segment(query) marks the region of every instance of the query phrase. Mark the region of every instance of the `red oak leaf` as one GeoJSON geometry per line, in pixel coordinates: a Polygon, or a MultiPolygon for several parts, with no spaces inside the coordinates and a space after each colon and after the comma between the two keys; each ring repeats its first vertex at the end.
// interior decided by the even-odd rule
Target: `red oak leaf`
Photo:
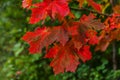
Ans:
{"type": "Polygon", "coordinates": [[[22,7],[25,8],[29,8],[32,4],[32,0],[23,0],[22,3],[22,7]]]}
{"type": "Polygon", "coordinates": [[[62,17],[64,17],[68,15],[69,13],[69,8],[66,0],[44,0],[43,2],[32,5],[36,8],[32,8],[32,13],[30,19],[30,23],[33,24],[34,24],[40,21],[40,20],[44,20],[48,15],[52,18],[54,19],[56,15],[58,15],[62,17]]]}
{"type": "Polygon", "coordinates": [[[30,48],[29,49],[30,53],[34,53],[41,52],[42,48],[47,47],[51,44],[56,41],[60,42],[62,45],[65,45],[69,38],[67,33],[62,27],[58,26],[59,27],[49,28],[39,28],[37,29],[33,32],[28,32],[21,38],[30,44],[30,48]]]}
{"type": "Polygon", "coordinates": [[[74,72],[75,72],[76,69],[79,63],[79,59],[75,53],[74,55],[74,52],[72,48],[69,48],[71,47],[66,45],[66,46],[59,45],[57,49],[58,49],[56,54],[56,51],[55,51],[54,55],[55,53],[56,55],[50,64],[51,67],[53,67],[53,70],[55,74],[58,74],[62,72],[62,73],[66,71],[67,73],[67,71],[74,72]]]}
{"type": "Polygon", "coordinates": [[[98,4],[92,0],[87,0],[88,4],[93,7],[93,8],[99,12],[101,12],[102,11],[101,6],[102,5],[98,4]]]}
{"type": "Polygon", "coordinates": [[[78,54],[80,58],[83,62],[87,62],[86,61],[91,59],[92,57],[91,53],[89,49],[90,49],[90,47],[86,45],[87,46],[83,46],[78,52],[78,54]]]}

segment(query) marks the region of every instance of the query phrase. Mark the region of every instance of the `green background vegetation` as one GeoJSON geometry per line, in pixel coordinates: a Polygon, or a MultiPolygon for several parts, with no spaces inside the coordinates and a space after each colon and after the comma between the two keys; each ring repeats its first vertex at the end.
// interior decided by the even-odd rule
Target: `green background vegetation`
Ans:
{"type": "MultiPolygon", "coordinates": [[[[94,52],[94,47],[92,48],[91,49],[93,53],[93,59],[85,63],[81,63],[78,67],[75,73],[73,73],[67,72],[63,74],[55,75],[54,74],[51,67],[49,66],[50,60],[48,59],[44,59],[43,56],[45,55],[41,54],[29,55],[28,49],[29,45],[22,41],[21,38],[25,33],[27,31],[32,31],[34,30],[36,26],[40,25],[41,24],[32,25],[28,24],[29,17],[27,16],[30,16],[30,12],[26,10],[22,9],[21,5],[22,0],[0,0],[0,80],[118,80],[116,79],[120,77],[120,46],[119,48],[120,43],[118,42],[116,42],[117,58],[117,70],[113,70],[112,55],[112,45],[104,52],[94,52]]],[[[77,12],[73,11],[77,18],[80,18],[81,14],[85,13],[89,13],[87,12],[77,12]]],[[[99,1],[99,3],[107,3],[107,0],[103,0],[103,2],[100,0],[99,1]]],[[[108,10],[108,13],[110,8],[108,5],[106,9],[105,8],[106,13],[108,10]]],[[[76,4],[78,3],[72,3],[69,5],[74,5],[72,6],[77,7],[76,4]]],[[[50,21],[46,22],[46,25],[50,25],[50,21]]],[[[54,23],[57,24],[57,23],[58,22],[54,23]]]]}

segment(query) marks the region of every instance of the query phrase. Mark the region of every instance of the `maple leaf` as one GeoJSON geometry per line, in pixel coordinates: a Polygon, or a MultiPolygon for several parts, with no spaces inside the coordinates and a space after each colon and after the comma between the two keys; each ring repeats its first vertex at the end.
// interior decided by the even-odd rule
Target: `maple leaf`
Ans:
{"type": "Polygon", "coordinates": [[[63,73],[68,71],[73,72],[75,72],[76,69],[79,64],[80,64],[79,59],[80,59],[84,62],[85,62],[91,59],[92,57],[90,50],[90,47],[87,45],[83,46],[78,50],[75,49],[72,42],[70,41],[68,42],[67,42],[65,46],[63,46],[60,44],[58,44],[52,47],[45,56],[47,58],[53,58],[52,62],[50,64],[51,67],[53,67],[53,70],[55,74],[63,73]]]}
{"type": "Polygon", "coordinates": [[[23,0],[22,3],[22,7],[25,8],[29,8],[32,4],[32,0],[23,0]]]}
{"type": "Polygon", "coordinates": [[[100,30],[104,28],[106,26],[104,24],[97,20],[95,20],[95,17],[91,12],[88,16],[84,15],[81,17],[80,22],[74,22],[70,23],[70,27],[68,27],[68,31],[72,39],[72,41],[74,45],[75,49],[76,47],[78,51],[83,45],[87,44],[87,42],[92,45],[98,44],[99,40],[97,36],[97,34],[96,30],[100,30]]]}
{"type": "Polygon", "coordinates": [[[83,15],[80,19],[81,24],[85,25],[87,28],[91,29],[100,30],[105,28],[105,25],[98,20],[96,20],[94,15],[91,13],[87,16],[85,15],[83,15]]]}
{"type": "Polygon", "coordinates": [[[54,48],[50,48],[50,49],[45,56],[45,58],[55,58],[55,57],[59,50],[58,51],[59,47],[57,46],[52,47],[54,48]]]}
{"type": "Polygon", "coordinates": [[[88,36],[89,42],[88,40],[89,44],[94,45],[98,43],[99,41],[98,37],[97,36],[97,32],[94,30],[88,30],[86,33],[87,38],[88,36]]]}
{"type": "Polygon", "coordinates": [[[93,45],[98,44],[99,40],[97,36],[95,35],[91,37],[90,36],[89,44],[93,45]]]}
{"type": "Polygon", "coordinates": [[[72,39],[72,41],[74,45],[74,47],[78,49],[79,50],[82,46],[82,45],[86,44],[86,38],[87,38],[85,33],[87,33],[85,32],[89,29],[87,27],[82,24],[78,22],[72,22],[70,25],[70,27],[68,27],[68,31],[72,39]]]}
{"type": "Polygon", "coordinates": [[[110,41],[108,41],[108,38],[103,38],[98,42],[100,43],[96,46],[95,50],[98,51],[98,50],[105,51],[109,45],[110,43],[110,41]]]}
{"type": "Polygon", "coordinates": [[[55,16],[58,15],[61,17],[64,17],[68,15],[70,11],[66,0],[44,0],[43,2],[32,5],[36,8],[32,8],[32,13],[30,19],[30,23],[33,24],[34,24],[40,21],[40,20],[44,20],[48,15],[52,18],[55,19],[55,16]]]}
{"type": "Polygon", "coordinates": [[[72,42],[73,42],[75,49],[76,47],[78,51],[85,43],[84,37],[83,39],[80,35],[75,35],[77,36],[72,36],[72,42]]]}
{"type": "Polygon", "coordinates": [[[74,44],[75,48],[77,48],[78,50],[83,46],[81,45],[85,45],[87,42],[87,35],[86,37],[85,32],[88,30],[83,27],[79,27],[78,30],[79,30],[77,35],[74,35],[72,36],[72,40],[74,44]]]}
{"type": "Polygon", "coordinates": [[[71,22],[73,23],[69,23],[68,31],[71,36],[78,35],[79,29],[80,25],[79,27],[79,22],[71,22]]]}
{"type": "Polygon", "coordinates": [[[109,45],[111,40],[108,33],[107,34],[106,36],[106,31],[104,29],[101,33],[101,35],[99,37],[99,42],[96,47],[95,50],[98,51],[98,50],[105,51],[109,45]]]}
{"type": "Polygon", "coordinates": [[[30,51],[32,53],[36,53],[40,51],[41,51],[42,46],[39,45],[41,41],[41,38],[45,38],[43,37],[46,36],[50,33],[48,33],[48,29],[46,28],[38,28],[33,32],[27,32],[22,38],[23,40],[30,44],[29,52],[30,51]]]}
{"type": "Polygon", "coordinates": [[[102,11],[101,6],[102,5],[98,4],[92,0],[87,0],[88,4],[93,7],[93,8],[99,12],[101,12],[102,11]]]}
{"type": "Polygon", "coordinates": [[[78,54],[80,58],[83,62],[87,62],[86,61],[91,59],[92,57],[91,53],[89,49],[90,49],[90,46],[84,45],[86,46],[84,46],[81,48],[80,49],[78,52],[78,54]]]}
{"type": "Polygon", "coordinates": [[[27,32],[22,38],[22,39],[30,44],[30,48],[29,49],[30,53],[34,53],[41,52],[42,48],[47,47],[51,44],[56,41],[60,42],[63,46],[65,45],[69,38],[68,33],[60,26],[52,28],[38,28],[33,32],[27,32]]]}
{"type": "MultiPolygon", "coordinates": [[[[56,55],[50,64],[51,67],[53,67],[53,70],[55,74],[58,74],[62,72],[62,73],[66,71],[67,73],[67,71],[74,72],[75,72],[76,69],[79,63],[79,59],[75,53],[74,55],[74,50],[70,47],[72,46],[66,45],[67,46],[58,45],[58,47],[54,47],[57,49],[57,53],[55,50],[54,54],[56,54],[56,55]]],[[[48,54],[50,55],[49,52],[48,54]]],[[[52,52],[51,54],[53,54],[52,52]]]]}

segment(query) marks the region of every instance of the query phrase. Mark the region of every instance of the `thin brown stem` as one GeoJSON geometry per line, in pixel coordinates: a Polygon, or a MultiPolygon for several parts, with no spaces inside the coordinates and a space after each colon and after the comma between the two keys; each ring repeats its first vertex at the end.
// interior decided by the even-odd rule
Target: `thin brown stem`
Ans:
{"type": "Polygon", "coordinates": [[[88,11],[92,13],[94,13],[105,16],[109,17],[113,16],[110,14],[106,14],[102,13],[92,10],[86,8],[80,7],[82,8],[77,8],[71,7],[70,9],[78,11],[84,11],[82,10],[88,11]]]}
{"type": "Polygon", "coordinates": [[[117,65],[116,54],[116,45],[114,41],[112,44],[113,51],[112,56],[113,66],[113,70],[116,70],[117,69],[117,65]]]}

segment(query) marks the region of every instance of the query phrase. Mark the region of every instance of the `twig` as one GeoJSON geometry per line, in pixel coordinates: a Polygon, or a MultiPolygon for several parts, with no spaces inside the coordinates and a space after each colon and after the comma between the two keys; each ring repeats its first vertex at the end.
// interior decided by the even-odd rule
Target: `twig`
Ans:
{"type": "MultiPolygon", "coordinates": [[[[116,54],[117,54],[116,51],[116,45],[115,40],[112,44],[113,51],[112,56],[113,66],[113,70],[116,70],[117,69],[117,65],[116,54]]],[[[113,8],[116,3],[114,2],[118,0],[110,0],[110,2],[113,8]]]]}
{"type": "Polygon", "coordinates": [[[112,57],[113,65],[113,70],[116,70],[117,68],[116,55],[116,45],[114,41],[112,44],[113,51],[112,55],[113,53],[112,57]]]}
{"type": "Polygon", "coordinates": [[[70,9],[78,11],[83,11],[84,10],[88,11],[92,13],[96,13],[104,16],[111,17],[113,15],[101,13],[96,11],[85,8],[81,7],[82,8],[77,8],[71,7],[70,9]]]}

